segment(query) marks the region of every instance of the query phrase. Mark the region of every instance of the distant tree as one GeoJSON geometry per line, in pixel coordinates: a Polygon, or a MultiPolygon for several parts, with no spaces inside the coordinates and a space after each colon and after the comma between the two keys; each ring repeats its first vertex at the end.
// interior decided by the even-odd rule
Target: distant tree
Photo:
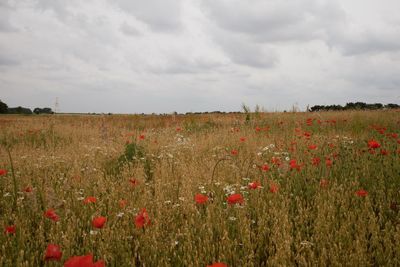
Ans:
{"type": "Polygon", "coordinates": [[[12,108],[8,108],[8,113],[11,114],[32,114],[32,113],[31,109],[22,107],[20,106],[12,108]]]}
{"type": "Polygon", "coordinates": [[[8,105],[0,100],[0,114],[4,114],[8,112],[8,105]]]}
{"type": "Polygon", "coordinates": [[[393,109],[400,108],[400,105],[396,104],[388,103],[390,104],[385,105],[384,107],[389,109],[393,109]]]}
{"type": "Polygon", "coordinates": [[[35,108],[33,111],[33,113],[38,114],[54,114],[54,113],[51,108],[46,107],[44,108],[35,108]]]}

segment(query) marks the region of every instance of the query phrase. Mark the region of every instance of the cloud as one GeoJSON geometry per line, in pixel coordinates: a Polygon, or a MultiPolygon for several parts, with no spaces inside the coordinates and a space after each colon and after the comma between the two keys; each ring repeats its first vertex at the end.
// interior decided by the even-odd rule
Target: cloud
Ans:
{"type": "Polygon", "coordinates": [[[136,36],[140,35],[140,31],[139,31],[134,27],[130,25],[126,22],[125,22],[121,24],[120,29],[121,32],[129,36],[136,36]]]}
{"type": "Polygon", "coordinates": [[[399,21],[396,10],[400,8],[398,1],[388,0],[387,5],[380,5],[371,0],[337,1],[322,0],[270,1],[255,0],[248,3],[237,0],[152,0],[144,2],[123,0],[86,1],[38,0],[0,1],[0,70],[1,74],[0,93],[9,105],[51,106],[58,95],[62,111],[105,112],[179,112],[209,110],[239,110],[242,102],[254,107],[257,103],[271,111],[288,109],[297,102],[302,108],[309,104],[330,104],[361,100],[367,102],[395,102],[400,84],[399,76],[400,46],[399,21]]]}
{"type": "Polygon", "coordinates": [[[144,2],[139,0],[110,0],[110,3],[118,6],[121,11],[135,17],[135,18],[144,22],[153,30],[162,32],[167,31],[174,31],[180,29],[182,25],[181,19],[181,0],[147,0],[145,4],[144,2]]]}
{"type": "Polygon", "coordinates": [[[14,57],[9,55],[0,54],[0,67],[3,66],[14,66],[19,64],[21,62],[14,57]]]}
{"type": "Polygon", "coordinates": [[[6,1],[0,3],[0,32],[15,32],[19,30],[10,22],[10,14],[12,11],[12,6],[6,1]]]}
{"type": "Polygon", "coordinates": [[[338,5],[331,4],[325,1],[319,2],[312,0],[286,1],[280,1],[276,0],[270,1],[255,0],[250,4],[237,0],[232,1],[222,0],[217,1],[205,1],[204,7],[210,17],[223,29],[235,33],[241,33],[251,38],[257,42],[305,41],[317,38],[321,38],[324,30],[325,20],[329,19],[329,23],[335,23],[335,21],[341,21],[345,15],[338,5]]]}

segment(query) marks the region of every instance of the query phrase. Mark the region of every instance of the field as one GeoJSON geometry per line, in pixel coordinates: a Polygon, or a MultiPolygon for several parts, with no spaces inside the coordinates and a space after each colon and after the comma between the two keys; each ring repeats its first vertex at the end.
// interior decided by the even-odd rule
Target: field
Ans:
{"type": "Polygon", "coordinates": [[[0,116],[0,266],[76,266],[72,261],[83,260],[74,256],[92,255],[98,266],[200,266],[254,266],[400,266],[400,112],[387,110],[313,113],[274,113],[244,114],[218,114],[151,116],[128,115],[80,116],[66,115],[32,116],[0,116]]]}

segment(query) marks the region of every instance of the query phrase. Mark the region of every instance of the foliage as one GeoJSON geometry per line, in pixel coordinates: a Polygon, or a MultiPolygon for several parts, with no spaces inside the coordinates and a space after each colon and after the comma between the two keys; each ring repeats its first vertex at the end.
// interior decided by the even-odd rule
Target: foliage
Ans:
{"type": "Polygon", "coordinates": [[[310,108],[310,111],[314,112],[315,111],[331,111],[352,110],[377,110],[385,108],[386,109],[396,109],[400,108],[400,105],[394,104],[390,104],[384,105],[380,103],[368,104],[362,102],[358,102],[352,103],[354,102],[348,102],[344,107],[340,105],[325,105],[327,106],[321,105],[316,105],[310,108]]]}
{"type": "Polygon", "coordinates": [[[7,113],[8,109],[8,105],[0,100],[0,114],[4,114],[7,113]]]}
{"type": "Polygon", "coordinates": [[[54,114],[54,113],[51,108],[46,107],[44,108],[35,108],[33,111],[33,113],[38,114],[54,114]]]}

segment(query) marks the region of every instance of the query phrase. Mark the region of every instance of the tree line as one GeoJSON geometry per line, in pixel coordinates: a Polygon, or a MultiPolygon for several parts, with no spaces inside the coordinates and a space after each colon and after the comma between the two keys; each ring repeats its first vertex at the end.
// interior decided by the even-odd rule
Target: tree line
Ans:
{"type": "Polygon", "coordinates": [[[29,108],[19,106],[17,107],[8,107],[8,105],[0,100],[0,114],[52,114],[54,113],[51,108],[46,107],[44,108],[35,108],[33,111],[29,108]]]}
{"type": "Polygon", "coordinates": [[[368,103],[360,102],[350,102],[345,105],[346,106],[336,105],[316,105],[309,108],[309,111],[313,112],[322,111],[333,111],[354,110],[370,110],[389,109],[395,109],[400,108],[399,104],[388,104],[384,105],[380,103],[366,104],[368,103]]]}

